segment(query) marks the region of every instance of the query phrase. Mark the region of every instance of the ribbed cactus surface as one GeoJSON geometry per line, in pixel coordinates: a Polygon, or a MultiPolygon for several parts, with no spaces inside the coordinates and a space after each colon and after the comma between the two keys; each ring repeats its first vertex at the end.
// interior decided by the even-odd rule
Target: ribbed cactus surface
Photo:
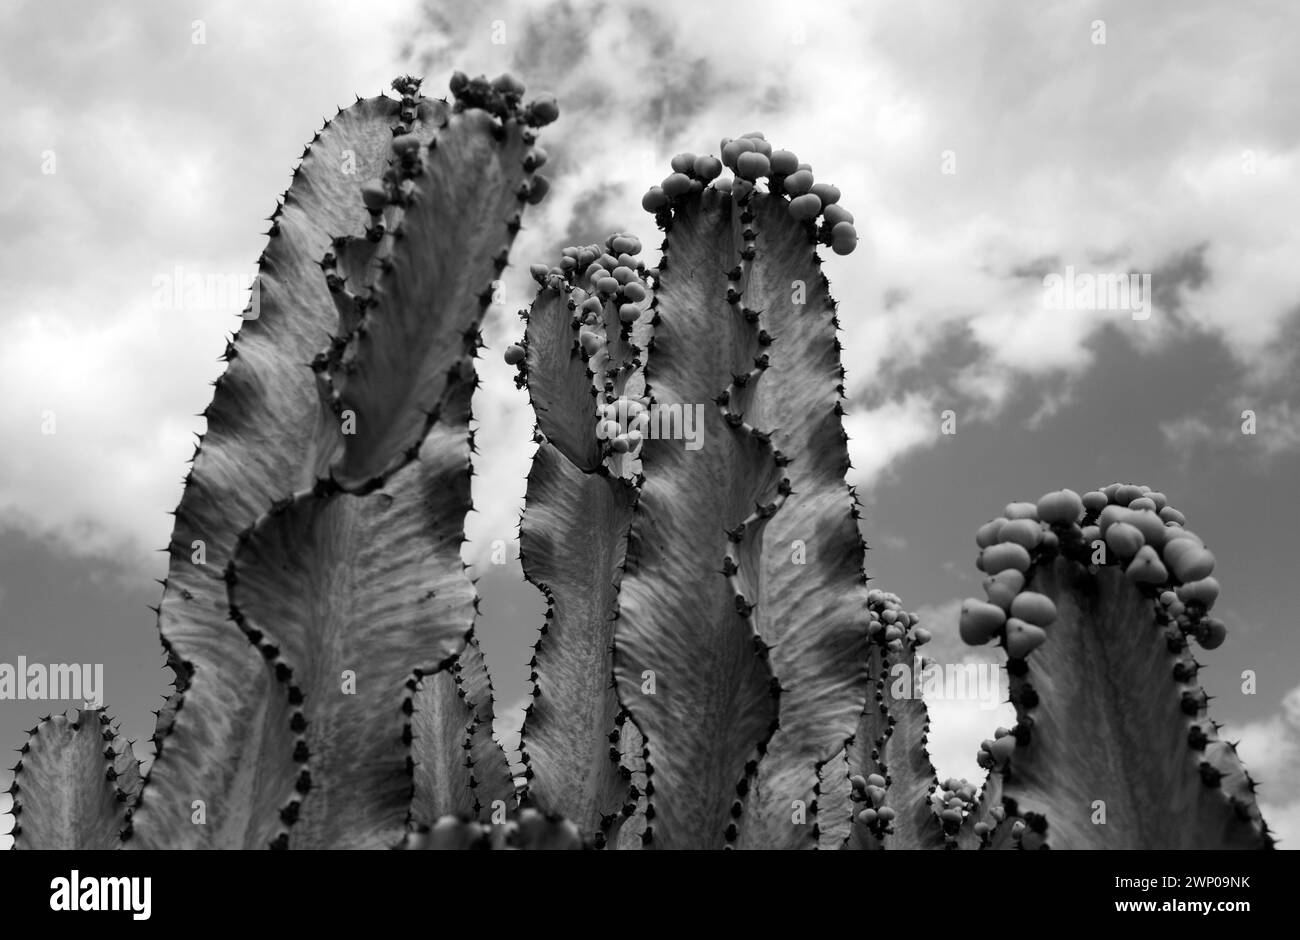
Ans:
{"type": "Polygon", "coordinates": [[[1206,709],[1208,698],[1196,679],[1201,666],[1192,653],[1191,641],[1209,650],[1223,643],[1225,626],[1209,614],[1219,593],[1212,554],[1164,495],[1145,486],[1115,484],[1083,495],[1067,490],[1050,492],[1034,503],[1014,503],[978,532],[988,602],[968,601],[962,613],[962,638],[978,644],[998,637],[1006,650],[1010,700],[1016,708],[1017,726],[982,744],[980,758],[998,784],[1018,842],[1028,847],[1079,848],[1256,848],[1272,844],[1253,795],[1254,784],[1230,744],[1220,739],[1206,709]]]}
{"type": "MultiPolygon", "coordinates": [[[[411,718],[418,708],[454,712],[432,676],[454,664],[473,622],[475,597],[460,560],[464,516],[469,510],[469,422],[479,321],[491,302],[524,206],[545,190],[530,157],[534,133],[523,124],[522,88],[467,81],[453,103],[424,99],[413,79],[393,83],[402,98],[361,101],[331,122],[308,151],[274,223],[260,278],[261,316],[241,330],[209,414],[210,426],[179,511],[173,563],[161,617],[163,635],[183,671],[169,720],[160,722],[161,753],[132,827],[138,845],[380,847],[401,841],[411,811],[414,723],[432,739],[437,722],[411,718]],[[189,824],[191,794],[211,795],[206,827],[189,824]],[[196,572],[188,547],[193,539],[211,540],[206,566],[196,572]],[[210,448],[215,437],[259,452],[255,459],[210,448]],[[258,338],[277,328],[294,338],[262,353],[258,338]],[[293,427],[278,440],[263,411],[293,427]]],[[[449,796],[458,787],[444,780],[442,798],[420,768],[421,812],[471,809],[483,799],[449,796]]],[[[495,799],[510,798],[504,761],[487,752],[478,774],[464,779],[495,799]]],[[[471,716],[450,719],[472,741],[491,743],[490,695],[477,689],[471,716]]]]}
{"type": "Polygon", "coordinates": [[[29,731],[28,739],[19,749],[20,757],[9,793],[13,794],[15,823],[12,833],[15,849],[63,849],[102,850],[117,847],[141,786],[141,775],[131,745],[120,736],[106,711],[80,709],[72,715],[47,716],[29,731]]]}
{"type": "Polygon", "coordinates": [[[980,745],[984,781],[939,780],[926,748],[931,724],[923,697],[895,675],[922,666],[931,631],[893,593],[868,588],[857,498],[850,487],[838,314],[817,252],[852,253],[858,236],[838,190],[757,133],[722,140],[720,156],[681,154],[641,201],[665,235],[658,263],[647,265],[639,239],[625,233],[562,251],[557,263],[531,266],[537,286],[519,342],[505,350],[538,420],[520,535],[523,574],[548,601],[530,662],[531,691],[516,756],[495,740],[493,683],[474,631],[477,597],[459,556],[470,502],[471,410],[481,319],[496,300],[523,210],[549,192],[534,128],[558,117],[549,97],[524,104],[519,81],[454,74],[451,101],[425,98],[409,76],[394,81],[396,95],[356,101],[316,134],[275,214],[259,270],[257,310],[231,341],[177,515],[158,627],[176,679],[153,736],[159,755],[143,781],[133,752],[101,711],[42,719],[24,746],[13,787],[16,847],[512,849],[767,848],[801,849],[1202,848],[1271,846],[1248,775],[1209,717],[1190,643],[1212,650],[1224,640],[1212,554],[1162,493],[1130,484],[1012,504],[977,533],[986,598],[965,601],[956,630],[968,644],[999,643],[1017,721],[980,745]]]}

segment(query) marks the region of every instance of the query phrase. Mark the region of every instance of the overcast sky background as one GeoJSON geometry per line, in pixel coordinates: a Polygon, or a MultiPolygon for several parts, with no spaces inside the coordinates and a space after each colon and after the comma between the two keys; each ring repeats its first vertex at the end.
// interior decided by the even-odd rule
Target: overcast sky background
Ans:
{"type": "MultiPolygon", "coordinates": [[[[0,6],[0,286],[0,662],[104,662],[108,703],[130,737],[147,739],[166,679],[151,613],[182,475],[243,296],[221,309],[158,309],[153,278],[175,271],[251,275],[276,198],[323,116],[411,70],[440,95],[453,68],[493,75],[507,68],[560,98],[562,119],[544,132],[553,190],[516,243],[507,305],[492,311],[476,409],[480,451],[467,550],[484,594],[481,632],[506,715],[525,693],[527,652],[543,607],[517,568],[486,563],[492,540],[513,538],[530,452],[531,412],[498,354],[520,332],[513,312],[527,300],[526,263],[622,229],[659,244],[639,197],[678,151],[716,152],[719,138],[759,129],[840,187],[863,240],[854,255],[825,263],[841,311],[851,404],[847,419],[873,578],[923,615],[941,658],[966,655],[951,638],[961,597],[979,594],[973,531],[1006,503],[1067,485],[1081,491],[1120,479],[1164,490],[1217,554],[1230,642],[1203,657],[1213,709],[1261,782],[1265,816],[1292,848],[1300,836],[1300,642],[1294,617],[1300,470],[1300,165],[1300,62],[1288,37],[1300,36],[1300,6],[1279,2],[860,3],[462,2],[99,3],[37,0],[0,6]],[[1156,297],[1152,315],[1046,309],[1041,277],[1065,270],[1151,273],[1156,297]],[[943,410],[957,413],[957,435],[939,434],[943,410]],[[1258,694],[1241,694],[1240,674],[1255,669],[1258,694]],[[1241,434],[1242,410],[1257,413],[1257,434],[1241,434]],[[41,434],[50,410],[58,433],[41,434]]],[[[973,775],[976,744],[1007,716],[938,705],[932,742],[941,772],[973,775]]],[[[17,747],[46,704],[0,701],[0,747],[17,747]]]]}

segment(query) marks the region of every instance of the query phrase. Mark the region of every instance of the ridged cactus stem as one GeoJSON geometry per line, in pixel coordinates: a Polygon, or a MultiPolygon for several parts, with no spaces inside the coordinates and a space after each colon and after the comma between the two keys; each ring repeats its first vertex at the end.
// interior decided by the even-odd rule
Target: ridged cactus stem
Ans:
{"type": "Polygon", "coordinates": [[[751,620],[753,592],[744,579],[732,580],[744,566],[753,572],[760,518],[741,524],[775,496],[781,475],[771,443],[725,423],[722,410],[704,406],[724,393],[738,358],[752,359],[758,331],[732,306],[725,280],[689,277],[692,270],[724,272],[735,264],[731,212],[714,193],[709,217],[698,204],[680,210],[664,250],[656,292],[655,349],[651,359],[652,406],[698,409],[704,414],[702,449],[687,452],[683,441],[650,437],[641,449],[646,478],[637,510],[616,631],[616,667],[620,696],[646,740],[653,818],[647,837],[657,846],[721,846],[728,826],[735,838],[732,808],[747,786],[757,752],[774,730],[777,688],[751,620]]]}
{"type": "Polygon", "coordinates": [[[1206,711],[1208,697],[1196,681],[1200,666],[1188,648],[1191,637],[1210,650],[1224,641],[1225,627],[1208,613],[1218,595],[1213,556],[1164,495],[1143,486],[1114,484],[1082,496],[1067,490],[1046,494],[1036,503],[1014,503],[978,532],[988,602],[966,601],[962,616],[962,637],[973,644],[997,638],[1005,650],[1017,725],[983,744],[979,759],[998,779],[1016,845],[1022,848],[1259,848],[1272,843],[1253,796],[1254,784],[1230,744],[1219,739],[1206,711]]]}
{"type": "Polygon", "coordinates": [[[929,798],[939,784],[927,750],[929,719],[924,700],[914,695],[914,684],[909,682],[899,696],[895,666],[904,666],[903,676],[910,676],[924,640],[915,616],[903,609],[898,596],[874,589],[869,596],[871,622],[869,662],[874,681],[856,731],[847,749],[848,768],[851,775],[853,824],[846,847],[854,849],[901,848],[942,848],[945,844],[944,833],[929,798]]]}
{"type": "Polygon", "coordinates": [[[482,318],[497,297],[524,209],[549,191],[535,129],[559,116],[549,96],[525,104],[519,80],[456,74],[450,101],[425,99],[409,75],[392,83],[399,96],[356,101],[316,134],[272,219],[247,320],[230,343],[176,516],[157,624],[174,681],[153,733],[157,756],[148,779],[105,712],[46,717],[28,734],[11,787],[16,848],[397,848],[417,849],[738,848],[964,849],[1272,847],[1250,776],[1209,715],[1191,642],[1212,650],[1224,641],[1213,555],[1161,492],[1117,483],[1081,496],[1066,489],[1008,507],[977,532],[986,599],[964,601],[957,631],[968,644],[999,643],[1017,721],[980,745],[984,784],[938,779],[929,756],[922,648],[931,637],[895,595],[867,588],[857,496],[850,485],[838,314],[817,251],[853,252],[858,236],[837,188],[757,133],[722,140],[721,156],[681,154],[641,202],[665,234],[659,267],[648,268],[632,235],[564,249],[557,264],[531,266],[538,286],[521,341],[505,350],[538,421],[519,542],[522,571],[548,602],[532,655],[517,774],[493,733],[493,686],[474,632],[478,599],[460,556],[471,493],[471,409],[482,318]]]}
{"type": "Polygon", "coordinates": [[[521,561],[526,575],[547,596],[547,615],[529,667],[534,690],[521,732],[521,749],[525,766],[526,802],[548,813],[558,813],[574,821],[586,838],[600,845],[614,835],[620,812],[629,801],[629,777],[624,773],[620,726],[624,718],[612,685],[612,644],[618,587],[624,561],[635,492],[625,481],[608,474],[583,474],[547,442],[536,452],[528,484],[528,506],[521,525],[521,561]]]}
{"type": "MultiPolygon", "coordinates": [[[[357,222],[330,225],[334,232],[364,229],[365,236],[331,236],[311,278],[334,298],[338,333],[313,362],[318,391],[316,411],[301,418],[316,436],[304,483],[273,499],[241,531],[224,573],[230,618],[261,656],[275,684],[258,700],[260,751],[246,757],[257,760],[260,818],[229,830],[223,818],[217,844],[289,846],[306,847],[384,847],[400,843],[408,827],[417,754],[412,727],[420,679],[455,664],[473,623],[476,600],[459,555],[469,503],[470,410],[479,320],[493,298],[523,206],[546,191],[528,159],[533,133],[522,125],[521,89],[470,82],[451,104],[419,98],[419,82],[405,77],[394,83],[403,100],[373,107],[393,119],[378,135],[387,162],[367,163],[368,183],[352,181],[345,214],[357,222]]],[[[491,741],[490,722],[477,715],[465,732],[491,741]]],[[[498,795],[509,786],[503,778],[493,785],[498,795]]],[[[161,826],[157,842],[176,835],[161,826]]]]}
{"type": "Polygon", "coordinates": [[[106,711],[80,709],[70,718],[66,715],[45,716],[28,734],[28,741],[22,746],[9,791],[13,798],[14,827],[12,833],[15,849],[53,850],[57,849],[102,850],[118,848],[130,826],[131,814],[139,793],[141,777],[131,744],[121,738],[106,711]]]}
{"type": "MultiPolygon", "coordinates": [[[[646,739],[653,844],[668,847],[816,847],[819,775],[853,733],[867,687],[864,546],[855,526],[853,497],[843,481],[849,463],[841,424],[843,388],[834,310],[814,252],[819,230],[792,211],[782,186],[798,162],[749,160],[734,165],[747,180],[718,180],[723,164],[716,157],[677,156],[670,176],[643,201],[668,234],[655,286],[655,331],[646,372],[653,387],[652,408],[701,408],[704,419],[699,450],[651,435],[641,450],[645,477],[633,527],[615,640],[619,696],[646,739]],[[756,176],[769,176],[769,193],[754,186],[756,176]]],[[[771,149],[759,134],[751,136],[745,153],[771,149]]]]}
{"type": "Polygon", "coordinates": [[[514,784],[506,757],[493,735],[494,710],[492,688],[485,661],[475,637],[471,634],[452,668],[422,678],[414,692],[412,726],[412,751],[415,758],[415,795],[411,811],[412,823],[429,827],[446,814],[488,822],[501,809],[514,809],[514,784]]]}
{"type": "Polygon", "coordinates": [[[292,757],[277,741],[280,719],[271,715],[284,698],[272,670],[230,619],[225,571],[238,546],[239,535],[275,501],[311,485],[322,462],[320,406],[311,373],[303,366],[327,343],[334,317],[329,290],[318,265],[334,234],[351,229],[359,214],[358,177],[339,172],[349,158],[362,178],[380,173],[390,153],[391,126],[400,117],[401,103],[385,96],[357,102],[325,125],[307,149],[280,206],[272,216],[268,244],[259,261],[257,318],[246,320],[226,351],[227,367],[204,414],[209,423],[188,475],[168,551],[171,559],[158,615],[160,636],[176,678],[176,690],[159,715],[154,740],[157,752],[134,823],[135,844],[144,847],[197,848],[265,847],[282,830],[278,812],[292,792],[296,775],[292,757]],[[191,822],[193,800],[206,800],[208,824],[200,827],[191,822]]]}
{"type": "Polygon", "coordinates": [[[637,812],[643,745],[620,705],[613,689],[612,648],[619,582],[622,577],[635,491],[628,478],[637,462],[628,435],[636,414],[624,392],[642,384],[639,336],[646,336],[648,316],[639,241],[617,234],[600,247],[567,248],[560,266],[533,265],[533,274],[542,287],[526,317],[525,341],[506,356],[520,366],[520,383],[527,386],[538,418],[538,447],[528,479],[527,506],[521,525],[521,562],[525,575],[547,598],[546,618],[529,665],[533,691],[521,732],[521,754],[525,767],[524,803],[567,818],[597,847],[618,845],[624,822],[637,812]],[[573,284],[582,263],[600,271],[588,292],[573,284]]]}

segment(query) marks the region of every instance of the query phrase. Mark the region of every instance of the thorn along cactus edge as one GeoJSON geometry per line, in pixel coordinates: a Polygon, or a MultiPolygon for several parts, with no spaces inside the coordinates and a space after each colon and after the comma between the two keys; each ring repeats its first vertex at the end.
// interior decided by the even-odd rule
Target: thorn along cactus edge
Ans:
{"type": "Polygon", "coordinates": [[[938,780],[926,750],[929,725],[924,700],[896,689],[894,666],[917,664],[931,635],[894,595],[868,587],[849,468],[837,312],[816,251],[852,252],[858,236],[835,187],[757,132],[722,140],[719,155],[681,153],[641,201],[666,237],[652,267],[636,237],[619,233],[530,268],[538,287],[518,342],[505,350],[538,420],[520,537],[523,572],[548,600],[530,664],[533,689],[516,755],[494,740],[492,685],[474,634],[476,595],[459,557],[470,499],[470,408],[481,319],[494,297],[524,211],[548,192],[538,129],[559,117],[554,98],[526,100],[519,80],[454,74],[450,101],[423,97],[416,78],[341,111],[312,139],[272,221],[259,272],[260,311],[231,340],[175,521],[158,620],[175,687],[159,711],[148,775],[104,711],[43,718],[28,735],[12,786],[16,848],[1202,848],[1271,846],[1249,776],[1208,715],[1193,650],[1222,644],[1213,556],[1163,494],[1132,484],[1013,503],[976,533],[986,598],[965,601],[957,628],[965,643],[1001,645],[1016,722],[980,745],[985,781],[938,780]],[[337,172],[346,150],[359,173],[337,172]]]}

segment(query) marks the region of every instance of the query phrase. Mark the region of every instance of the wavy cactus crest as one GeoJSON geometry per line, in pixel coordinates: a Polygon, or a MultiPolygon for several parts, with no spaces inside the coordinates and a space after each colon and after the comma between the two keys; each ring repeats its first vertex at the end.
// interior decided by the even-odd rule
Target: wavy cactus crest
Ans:
{"type": "Polygon", "coordinates": [[[818,772],[852,734],[869,684],[863,659],[868,627],[863,543],[855,524],[856,504],[843,479],[850,463],[841,422],[843,389],[835,306],[816,256],[816,229],[791,215],[778,172],[769,165],[771,187],[724,185],[715,159],[681,155],[663,189],[669,200],[655,214],[666,235],[653,302],[655,331],[647,370],[655,408],[697,407],[704,418],[700,450],[652,434],[642,448],[645,477],[633,524],[615,634],[615,672],[620,697],[647,741],[654,840],[663,846],[812,847],[818,843],[818,772]]]}
{"type": "Polygon", "coordinates": [[[1252,847],[1272,844],[1239,761],[1208,719],[1187,637],[1210,649],[1223,641],[1212,555],[1161,494],[1133,485],[1014,504],[978,532],[987,601],[966,601],[958,628],[967,643],[1001,643],[1018,721],[981,746],[986,781],[938,780],[925,748],[930,724],[922,698],[896,694],[889,677],[932,637],[895,595],[867,588],[856,496],[844,480],[849,467],[838,322],[817,247],[848,255],[858,238],[838,190],[757,133],[722,140],[721,156],[682,154],[642,201],[665,234],[659,264],[647,268],[638,239],[621,232],[530,269],[538,285],[520,342],[505,349],[538,419],[520,541],[524,575],[548,600],[530,667],[532,686],[515,767],[493,736],[493,683],[473,633],[477,598],[459,557],[470,499],[471,406],[481,319],[495,297],[524,208],[548,194],[534,129],[559,116],[552,97],[526,102],[514,77],[472,78],[456,72],[450,101],[426,99],[410,76],[393,82],[398,96],[358,100],[315,135],[273,220],[258,279],[259,308],[231,341],[176,519],[158,625],[176,683],[158,718],[148,779],[102,712],[45,718],[30,734],[12,787],[17,847],[333,848],[823,848],[1252,847]]]}
{"type": "Polygon", "coordinates": [[[1224,642],[1225,627],[1208,613],[1218,595],[1213,556],[1164,495],[1145,486],[1114,484],[1082,496],[1067,489],[1046,494],[1035,503],[1012,503],[977,534],[988,602],[968,601],[962,613],[962,638],[979,644],[997,636],[1005,649],[1016,727],[982,745],[979,758],[999,787],[1008,817],[1017,817],[1012,834],[1022,847],[1087,848],[1257,848],[1273,843],[1253,797],[1255,784],[1206,712],[1208,697],[1196,680],[1201,667],[1190,651],[1190,638],[1209,650],[1224,642]]]}
{"type": "MultiPolygon", "coordinates": [[[[474,809],[482,802],[514,801],[508,770],[491,736],[491,690],[471,636],[476,599],[459,557],[469,499],[470,409],[479,321],[493,298],[523,207],[544,195],[531,127],[555,119],[553,99],[524,105],[518,81],[469,80],[451,102],[421,97],[419,81],[403,76],[392,84],[400,98],[360,99],[317,133],[274,216],[258,279],[259,309],[231,342],[177,517],[158,625],[177,681],[154,733],[158,757],[138,798],[127,799],[123,833],[137,847],[379,847],[401,842],[409,820],[474,809]],[[478,762],[468,779],[449,773],[430,779],[465,742],[478,762]],[[195,799],[205,802],[205,824],[190,821],[195,799]]],[[[26,815],[41,809],[26,795],[15,804],[26,815]]]]}

